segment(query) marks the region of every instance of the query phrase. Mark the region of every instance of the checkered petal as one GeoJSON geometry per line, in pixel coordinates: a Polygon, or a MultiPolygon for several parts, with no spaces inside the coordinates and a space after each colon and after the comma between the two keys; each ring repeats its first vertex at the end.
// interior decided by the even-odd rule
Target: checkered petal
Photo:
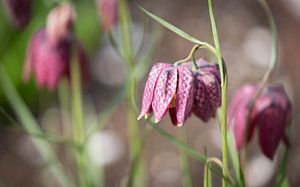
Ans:
{"type": "Polygon", "coordinates": [[[156,63],[152,68],[148,76],[148,78],[145,85],[142,102],[142,108],[139,116],[138,119],[142,118],[144,115],[146,118],[147,114],[151,113],[152,110],[151,105],[153,98],[154,94],[154,90],[157,80],[163,69],[168,67],[172,65],[164,63],[163,63],[156,63]]]}
{"type": "Polygon", "coordinates": [[[262,152],[270,159],[274,159],[273,158],[281,140],[284,138],[285,133],[285,129],[289,124],[291,116],[291,105],[282,85],[278,84],[273,84],[268,87],[266,91],[262,93],[262,94],[257,100],[254,107],[253,112],[255,116],[253,120],[255,124],[258,128],[259,134],[259,141],[262,152]]]}
{"type": "Polygon", "coordinates": [[[212,110],[208,100],[207,101],[206,92],[206,87],[202,79],[203,79],[202,74],[198,73],[194,73],[194,88],[195,86],[194,95],[194,99],[193,110],[194,114],[205,122],[207,122],[212,115],[212,110]]]}
{"type": "Polygon", "coordinates": [[[169,107],[173,98],[174,98],[176,92],[178,75],[177,68],[173,66],[174,67],[169,67],[164,69],[160,75],[158,79],[155,87],[154,96],[152,103],[152,106],[156,123],[160,121],[165,114],[169,107]]]}
{"type": "Polygon", "coordinates": [[[202,76],[202,80],[205,86],[206,90],[206,98],[208,101],[212,112],[211,117],[215,117],[216,112],[217,108],[221,105],[221,88],[220,84],[213,74],[204,74],[204,76],[202,76]]]}
{"type": "Polygon", "coordinates": [[[176,126],[182,126],[183,124],[186,120],[189,114],[191,109],[192,109],[193,103],[194,88],[193,75],[189,68],[188,68],[184,66],[179,66],[178,69],[179,76],[177,93],[176,94],[176,114],[177,122],[176,126]]]}
{"type": "Polygon", "coordinates": [[[200,72],[194,72],[194,76],[195,80],[194,82],[195,86],[194,105],[193,110],[195,115],[202,119],[206,123],[211,117],[215,117],[216,109],[220,106],[221,102],[221,89],[219,81],[217,79],[212,73],[204,72],[200,70],[200,72]]]}

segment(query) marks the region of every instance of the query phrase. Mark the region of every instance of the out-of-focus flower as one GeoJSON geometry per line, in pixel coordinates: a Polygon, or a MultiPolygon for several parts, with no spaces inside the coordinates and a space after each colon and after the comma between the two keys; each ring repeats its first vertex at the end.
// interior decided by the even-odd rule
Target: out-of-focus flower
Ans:
{"type": "Polygon", "coordinates": [[[56,88],[59,81],[64,76],[69,77],[70,73],[70,67],[71,55],[78,55],[78,57],[83,79],[88,80],[89,76],[87,65],[88,65],[88,60],[85,51],[79,41],[72,37],[72,27],[75,13],[71,5],[63,3],[63,4],[55,8],[50,12],[46,29],[43,28],[38,30],[33,36],[27,51],[27,58],[23,74],[23,80],[26,81],[30,78],[30,72],[33,71],[39,87],[48,87],[51,91],[56,88]]]}
{"type": "Polygon", "coordinates": [[[96,0],[96,2],[98,9],[99,14],[101,21],[101,23],[105,32],[110,32],[115,25],[118,21],[118,0],[96,0]]]}
{"type": "MultiPolygon", "coordinates": [[[[276,150],[279,145],[280,141],[284,138],[285,134],[285,130],[288,126],[291,119],[291,104],[285,91],[283,86],[280,84],[273,84],[268,86],[256,100],[252,111],[250,115],[247,141],[250,141],[253,135],[255,128],[258,128],[260,146],[264,155],[271,159],[274,157],[276,150]]],[[[249,110],[249,103],[256,93],[258,88],[256,85],[246,85],[238,90],[230,106],[229,113],[229,125],[233,125],[237,148],[239,149],[242,147],[243,143],[244,136],[247,125],[247,117],[249,110]]]]}
{"type": "Polygon", "coordinates": [[[170,119],[175,126],[182,126],[189,116],[193,112],[204,121],[206,121],[215,115],[216,108],[220,105],[220,84],[217,75],[219,73],[214,74],[215,66],[209,64],[203,60],[200,60],[196,63],[199,64],[199,69],[193,70],[191,62],[183,65],[174,65],[163,63],[158,63],[153,66],[149,74],[145,87],[143,96],[141,113],[138,118],[139,119],[144,116],[147,117],[153,110],[155,121],[156,123],[160,121],[169,109],[170,119]]]}
{"type": "Polygon", "coordinates": [[[49,41],[52,46],[59,45],[59,43],[69,39],[72,35],[72,31],[74,22],[75,20],[76,14],[74,9],[73,6],[68,3],[62,3],[62,4],[53,9],[48,15],[47,20],[46,30],[48,38],[49,41]]]}
{"type": "Polygon", "coordinates": [[[4,4],[8,15],[13,25],[17,28],[21,29],[25,27],[28,23],[30,21],[31,15],[32,4],[32,0],[4,0],[4,4]]]}

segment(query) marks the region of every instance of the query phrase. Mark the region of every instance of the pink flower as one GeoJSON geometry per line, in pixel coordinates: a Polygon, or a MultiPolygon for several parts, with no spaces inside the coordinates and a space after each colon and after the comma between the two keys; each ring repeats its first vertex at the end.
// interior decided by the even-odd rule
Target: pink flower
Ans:
{"type": "Polygon", "coordinates": [[[209,118],[214,116],[217,108],[220,104],[220,85],[216,76],[212,73],[212,69],[215,70],[214,66],[200,60],[199,62],[200,68],[197,70],[193,70],[191,63],[189,63],[182,65],[174,65],[163,63],[158,63],[153,66],[150,72],[145,86],[141,112],[138,118],[139,119],[144,116],[147,118],[149,114],[153,111],[154,117],[156,123],[160,121],[168,110],[172,123],[176,126],[182,126],[190,115],[193,112],[202,119],[207,121],[209,118]],[[206,104],[199,104],[199,99],[206,104]]]}
{"type": "MultiPolygon", "coordinates": [[[[253,133],[256,128],[258,129],[259,137],[259,143],[263,153],[266,156],[270,159],[274,159],[273,158],[281,140],[285,137],[285,130],[288,126],[291,119],[291,104],[285,91],[283,86],[280,84],[272,84],[267,87],[257,99],[255,103],[252,111],[250,116],[249,127],[247,142],[251,140],[253,133]]],[[[229,125],[233,125],[237,148],[240,149],[242,145],[247,122],[246,116],[249,110],[249,103],[256,93],[257,89],[257,85],[246,85],[239,89],[236,94],[230,106],[229,113],[229,125]]]]}
{"type": "Polygon", "coordinates": [[[49,41],[52,46],[59,45],[60,42],[64,42],[64,40],[68,40],[72,37],[72,33],[73,27],[75,21],[76,15],[75,11],[72,5],[68,3],[63,3],[51,10],[47,17],[47,21],[46,30],[48,38],[49,41]]]}
{"type": "Polygon", "coordinates": [[[87,70],[88,61],[84,50],[81,44],[76,39],[72,37],[72,30],[75,14],[74,10],[70,4],[63,3],[55,8],[49,13],[47,25],[46,29],[43,28],[37,31],[33,36],[27,51],[27,59],[24,70],[23,79],[25,81],[29,80],[30,72],[33,71],[39,87],[48,87],[48,89],[53,90],[57,87],[58,83],[64,76],[69,78],[70,74],[70,62],[72,53],[78,55],[78,59],[80,64],[82,75],[85,81],[89,78],[89,74],[87,70]]]}
{"type": "Polygon", "coordinates": [[[23,80],[28,81],[29,77],[31,70],[32,70],[36,78],[39,87],[47,87],[51,90],[54,90],[56,88],[59,81],[64,75],[69,76],[70,51],[70,47],[71,43],[69,42],[62,43],[58,46],[51,46],[48,40],[45,29],[40,29],[33,35],[32,40],[29,46],[27,54],[27,59],[25,68],[23,76],[23,80]]]}
{"type": "Polygon", "coordinates": [[[4,0],[4,4],[6,8],[8,16],[15,27],[21,29],[25,27],[28,23],[31,17],[32,1],[33,0],[4,0]]]}
{"type": "Polygon", "coordinates": [[[100,17],[101,18],[101,22],[105,32],[110,32],[117,22],[118,20],[118,0],[96,0],[97,5],[100,17]]]}

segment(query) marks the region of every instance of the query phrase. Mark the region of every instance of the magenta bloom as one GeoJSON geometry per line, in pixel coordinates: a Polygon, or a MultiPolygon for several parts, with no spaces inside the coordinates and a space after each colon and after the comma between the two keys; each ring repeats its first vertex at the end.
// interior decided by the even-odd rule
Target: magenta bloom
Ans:
{"type": "Polygon", "coordinates": [[[28,47],[27,54],[27,59],[23,75],[23,80],[25,81],[29,80],[30,72],[33,71],[39,87],[48,87],[48,89],[53,90],[57,87],[58,83],[64,76],[69,78],[70,74],[70,67],[71,55],[78,55],[82,76],[85,81],[89,78],[89,74],[87,70],[88,60],[82,45],[74,38],[72,30],[75,17],[75,12],[71,4],[63,3],[50,11],[47,21],[47,27],[39,30],[33,35],[31,42],[28,47]]]}
{"type": "Polygon", "coordinates": [[[117,22],[118,20],[118,0],[98,0],[96,1],[102,25],[104,29],[106,32],[110,32],[117,22]]]}
{"type": "Polygon", "coordinates": [[[56,47],[51,46],[47,38],[46,34],[45,29],[40,29],[34,34],[31,42],[28,49],[27,60],[23,78],[25,81],[29,79],[30,72],[32,70],[36,78],[39,87],[47,87],[51,90],[56,89],[58,82],[62,76],[69,74],[70,50],[70,42],[62,43],[60,46],[56,47]]]}
{"type": "MultiPolygon", "coordinates": [[[[257,99],[255,103],[254,107],[250,116],[249,127],[247,142],[251,140],[254,130],[257,129],[259,136],[259,143],[261,148],[264,155],[273,160],[273,158],[281,140],[285,137],[285,130],[288,126],[291,119],[291,104],[285,91],[281,84],[273,84],[269,85],[257,99]]],[[[229,125],[233,125],[237,148],[240,149],[243,143],[244,133],[246,126],[247,121],[246,116],[249,110],[248,108],[249,102],[253,97],[257,90],[257,85],[246,85],[238,90],[230,106],[229,113],[229,125]]]]}
{"type": "Polygon", "coordinates": [[[62,42],[57,46],[52,46],[48,39],[45,29],[39,29],[33,36],[30,44],[27,51],[27,58],[23,74],[23,80],[28,81],[30,76],[31,70],[35,76],[37,83],[40,88],[46,87],[50,90],[54,90],[57,86],[59,81],[64,77],[68,77],[69,79],[70,73],[71,47],[71,45],[75,45],[76,47],[82,74],[83,80],[86,81],[89,79],[88,67],[88,60],[85,52],[83,48],[79,42],[75,41],[72,44],[72,41],[66,41],[62,42]]]}
{"type": "Polygon", "coordinates": [[[154,118],[156,123],[160,121],[168,110],[172,123],[176,126],[182,126],[193,111],[200,119],[207,120],[215,115],[216,109],[220,104],[220,85],[216,76],[210,70],[215,68],[211,65],[201,60],[199,62],[199,69],[193,71],[191,63],[176,66],[164,63],[158,63],[153,66],[150,72],[145,86],[141,112],[138,118],[139,119],[144,116],[147,117],[153,110],[154,118]]]}
{"type": "Polygon", "coordinates": [[[25,27],[28,23],[31,17],[32,1],[33,0],[4,0],[4,4],[6,8],[8,16],[15,27],[21,29],[25,27]]]}

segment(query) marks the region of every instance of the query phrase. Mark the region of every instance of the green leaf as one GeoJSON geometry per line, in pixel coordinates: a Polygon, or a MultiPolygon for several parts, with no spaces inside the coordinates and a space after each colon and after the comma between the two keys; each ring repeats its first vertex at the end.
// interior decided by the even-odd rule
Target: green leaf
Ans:
{"type": "MultiPolygon", "coordinates": [[[[7,98],[12,107],[16,113],[24,128],[29,133],[39,134],[43,134],[43,133],[39,126],[22,99],[21,99],[12,83],[12,82],[6,70],[2,64],[0,64],[0,85],[3,89],[4,94],[7,98]]],[[[59,183],[63,186],[74,186],[67,176],[66,176],[62,166],[58,160],[52,148],[46,141],[40,138],[36,138],[33,134],[31,137],[35,145],[42,156],[49,165],[51,171],[58,180],[59,183]]]]}
{"type": "Polygon", "coordinates": [[[155,15],[138,5],[139,8],[149,16],[171,31],[185,39],[195,44],[206,46],[208,44],[205,42],[203,42],[197,39],[189,34],[185,32],[173,25],[159,17],[155,15]]]}
{"type": "Polygon", "coordinates": [[[232,163],[236,178],[238,179],[239,185],[240,186],[242,187],[246,185],[243,182],[243,176],[240,175],[244,175],[240,172],[242,172],[240,168],[239,155],[235,145],[236,145],[234,137],[232,130],[228,130],[228,134],[227,139],[229,155],[230,157],[229,156],[231,163],[232,163]]]}

